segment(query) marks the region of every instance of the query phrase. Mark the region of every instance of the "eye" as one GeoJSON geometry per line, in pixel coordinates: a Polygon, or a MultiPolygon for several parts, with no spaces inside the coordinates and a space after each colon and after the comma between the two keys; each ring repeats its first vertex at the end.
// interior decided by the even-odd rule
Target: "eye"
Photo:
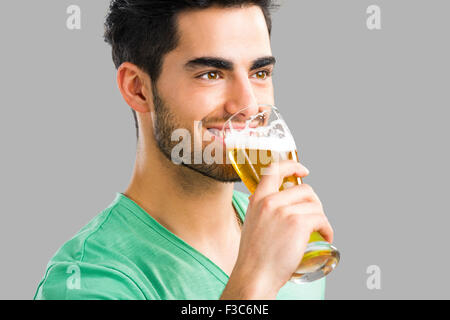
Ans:
{"type": "Polygon", "coordinates": [[[208,72],[199,76],[200,79],[211,80],[216,80],[220,79],[220,77],[219,73],[214,71],[209,71],[211,72],[208,72]]]}
{"type": "Polygon", "coordinates": [[[253,77],[257,78],[255,79],[263,80],[267,79],[271,74],[270,72],[266,70],[261,70],[263,71],[259,71],[254,74],[253,77]]]}

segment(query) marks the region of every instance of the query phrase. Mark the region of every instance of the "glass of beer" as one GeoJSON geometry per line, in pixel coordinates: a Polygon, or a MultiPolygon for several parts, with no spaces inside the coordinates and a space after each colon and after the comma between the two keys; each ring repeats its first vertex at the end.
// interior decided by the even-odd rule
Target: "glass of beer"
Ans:
{"type": "MultiPolygon", "coordinates": [[[[222,133],[226,150],[227,162],[231,164],[250,192],[254,193],[259,182],[270,164],[282,160],[292,160],[299,161],[297,150],[294,140],[284,120],[276,107],[271,105],[259,105],[255,107],[244,108],[233,115],[223,126],[222,133]]],[[[324,239],[319,232],[312,232],[309,242],[297,269],[289,281],[296,283],[303,283],[315,281],[329,274],[337,265],[340,259],[340,254],[338,250],[324,239]]],[[[295,185],[303,183],[301,177],[285,177],[279,191],[295,185]]]]}

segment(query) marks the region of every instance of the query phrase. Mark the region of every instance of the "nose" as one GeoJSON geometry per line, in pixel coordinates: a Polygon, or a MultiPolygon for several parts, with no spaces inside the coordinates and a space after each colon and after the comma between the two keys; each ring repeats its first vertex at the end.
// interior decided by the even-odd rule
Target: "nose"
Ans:
{"type": "Polygon", "coordinates": [[[228,98],[226,102],[225,109],[229,114],[233,115],[240,111],[239,115],[236,115],[235,119],[240,118],[243,120],[248,119],[252,115],[258,113],[258,102],[255,96],[254,88],[253,88],[250,80],[246,74],[241,76],[237,77],[229,84],[228,93],[228,98]]]}

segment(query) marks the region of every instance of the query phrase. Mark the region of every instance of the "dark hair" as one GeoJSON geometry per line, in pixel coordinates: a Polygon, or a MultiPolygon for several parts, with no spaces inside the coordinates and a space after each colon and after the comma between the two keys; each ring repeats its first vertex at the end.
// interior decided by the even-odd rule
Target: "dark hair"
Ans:
{"type": "MultiPolygon", "coordinates": [[[[272,26],[270,10],[277,6],[272,0],[112,0],[106,17],[104,39],[112,48],[112,58],[116,69],[124,62],[131,62],[147,73],[155,84],[161,72],[163,56],[176,48],[178,44],[176,19],[178,14],[184,11],[192,9],[206,9],[214,6],[223,7],[238,7],[248,5],[256,5],[261,8],[265,17],[270,36],[272,26]]],[[[137,138],[139,138],[137,117],[135,111],[131,108],[135,121],[137,138]]]]}

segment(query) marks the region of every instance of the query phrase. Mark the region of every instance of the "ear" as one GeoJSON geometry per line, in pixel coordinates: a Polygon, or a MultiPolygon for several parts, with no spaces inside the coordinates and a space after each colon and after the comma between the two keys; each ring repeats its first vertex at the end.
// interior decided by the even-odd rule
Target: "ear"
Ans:
{"type": "Polygon", "coordinates": [[[153,99],[151,91],[151,82],[150,78],[146,72],[144,72],[134,64],[125,61],[118,69],[117,74],[117,83],[120,91],[124,99],[129,106],[137,112],[146,113],[152,111],[153,107],[153,99]]]}

